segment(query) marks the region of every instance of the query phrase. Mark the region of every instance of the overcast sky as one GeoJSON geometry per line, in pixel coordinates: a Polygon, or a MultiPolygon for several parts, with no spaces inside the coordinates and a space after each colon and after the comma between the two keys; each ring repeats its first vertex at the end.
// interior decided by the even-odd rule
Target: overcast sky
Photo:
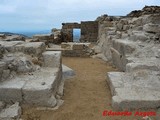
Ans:
{"type": "Polygon", "coordinates": [[[125,15],[132,11],[133,10],[137,9],[141,9],[146,5],[160,5],[160,0],[0,0],[0,31],[27,31],[44,30],[48,30],[52,28],[60,28],[62,22],[77,22],[90,20],[94,20],[99,16],[103,14],[114,15],[125,15]]]}

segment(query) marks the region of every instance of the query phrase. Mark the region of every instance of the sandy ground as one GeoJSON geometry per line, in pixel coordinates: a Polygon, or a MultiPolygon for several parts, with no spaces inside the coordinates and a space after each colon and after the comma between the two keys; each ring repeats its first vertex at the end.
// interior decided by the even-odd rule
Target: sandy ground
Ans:
{"type": "MultiPolygon", "coordinates": [[[[34,108],[26,106],[23,107],[23,113],[22,118],[25,120],[142,120],[142,117],[128,116],[130,117],[122,116],[124,117],[102,116],[103,111],[106,110],[110,110],[114,111],[111,106],[111,96],[110,91],[108,85],[106,81],[106,76],[107,72],[113,71],[117,71],[112,66],[102,60],[89,58],[63,58],[63,64],[64,64],[70,67],[76,71],[76,76],[73,78],[65,82],[65,86],[64,95],[63,99],[65,100],[64,104],[57,110],[53,111],[46,111],[38,110],[34,108]]],[[[132,113],[134,114],[134,110],[132,113]]]]}

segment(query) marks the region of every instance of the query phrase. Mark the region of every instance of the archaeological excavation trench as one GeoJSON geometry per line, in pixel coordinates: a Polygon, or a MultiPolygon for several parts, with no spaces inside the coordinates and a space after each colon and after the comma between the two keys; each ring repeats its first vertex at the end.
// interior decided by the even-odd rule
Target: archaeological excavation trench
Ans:
{"type": "Polygon", "coordinates": [[[0,34],[0,120],[54,120],[104,120],[115,120],[134,120],[141,119],[145,116],[149,117],[148,119],[159,120],[160,94],[160,11],[160,6],[146,6],[141,10],[137,11],[133,11],[126,16],[113,16],[103,15],[99,17],[94,21],[83,21],[80,23],[62,23],[62,29],[52,29],[50,34],[34,35],[31,39],[20,35],[0,34]],[[117,115],[109,116],[105,110],[109,110],[122,112],[127,110],[132,112],[141,111],[147,111],[145,112],[136,116],[132,115],[127,117],[123,115],[117,115]],[[73,29],[81,29],[81,34],[79,42],[73,42],[73,29]],[[152,112],[156,114],[151,114],[152,112]]]}

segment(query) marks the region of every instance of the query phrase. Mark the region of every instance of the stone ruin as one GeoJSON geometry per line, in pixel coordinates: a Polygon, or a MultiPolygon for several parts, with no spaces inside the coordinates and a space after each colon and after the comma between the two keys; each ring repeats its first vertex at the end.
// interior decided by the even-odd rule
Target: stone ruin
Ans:
{"type": "Polygon", "coordinates": [[[65,42],[73,42],[73,28],[74,30],[76,28],[81,29],[81,35],[80,42],[97,42],[98,32],[98,22],[96,21],[82,21],[81,24],[75,23],[62,23],[62,31],[61,29],[62,37],[62,41],[65,42]]]}
{"type": "Polygon", "coordinates": [[[63,95],[64,80],[69,78],[75,75],[75,72],[71,69],[64,65],[62,65],[62,56],[77,57],[88,57],[91,55],[92,51],[89,43],[73,43],[73,29],[78,28],[82,29],[82,35],[83,41],[88,42],[93,42],[97,41],[98,31],[98,21],[89,21],[87,22],[82,22],[81,24],[69,23],[64,24],[61,29],[52,29],[50,34],[43,34],[35,35],[31,38],[25,38],[24,36],[12,34],[0,34],[0,112],[0,119],[18,119],[21,113],[21,109],[20,105],[23,104],[31,105],[37,107],[37,106],[42,107],[49,107],[58,108],[64,101],[60,99],[63,95]],[[96,28],[96,31],[91,29],[96,28]],[[68,32],[71,31],[71,34],[68,32]]]}
{"type": "Polygon", "coordinates": [[[81,22],[81,24],[75,23],[62,23],[62,29],[52,29],[52,34],[39,35],[35,35],[30,39],[15,35],[8,36],[4,34],[0,34],[0,112],[0,119],[7,119],[9,118],[14,119],[20,117],[21,109],[20,104],[25,104],[44,107],[54,107],[62,104],[61,96],[63,96],[63,91],[64,79],[70,78],[70,77],[75,75],[73,70],[62,64],[62,56],[77,57],[86,57],[101,58],[106,61],[110,62],[122,72],[111,72],[107,73],[107,81],[110,87],[112,98],[112,107],[116,110],[148,109],[160,107],[160,13],[159,15],[160,7],[158,6],[146,6],[141,10],[132,12],[126,16],[112,16],[104,15],[99,17],[94,21],[81,22]],[[73,29],[77,28],[81,29],[81,36],[80,43],[73,43],[73,29]],[[5,104],[11,105],[9,106],[5,104]]]}
{"type": "MultiPolygon", "coordinates": [[[[75,74],[73,70],[62,64],[62,55],[61,51],[47,51],[46,49],[45,38],[43,41],[45,42],[30,42],[26,39],[25,41],[21,40],[10,39],[11,36],[1,37],[0,44],[0,112],[0,119],[18,119],[21,113],[21,109],[20,104],[24,104],[43,107],[58,107],[64,102],[60,99],[63,95],[63,90],[64,80],[74,75],[75,74]]],[[[17,37],[13,35],[12,37],[17,37]]]]}
{"type": "Polygon", "coordinates": [[[116,110],[124,110],[141,109],[160,108],[160,6],[146,6],[141,10],[137,12],[134,11],[127,15],[129,16],[120,17],[110,16],[104,15],[97,18],[98,23],[99,21],[98,45],[94,47],[94,51],[98,54],[93,57],[98,57],[111,62],[122,72],[109,72],[107,75],[107,81],[110,87],[112,96],[112,107],[116,110]]]}

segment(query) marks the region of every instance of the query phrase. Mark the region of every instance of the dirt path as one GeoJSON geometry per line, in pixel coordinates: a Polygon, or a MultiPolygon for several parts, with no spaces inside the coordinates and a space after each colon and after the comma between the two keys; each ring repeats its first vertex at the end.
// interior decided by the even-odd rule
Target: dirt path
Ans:
{"type": "Polygon", "coordinates": [[[63,64],[64,64],[70,67],[76,71],[76,76],[73,78],[65,82],[65,93],[63,98],[65,101],[63,105],[57,110],[55,111],[37,111],[36,109],[32,108],[24,108],[24,112],[23,117],[26,120],[139,120],[132,117],[106,117],[102,116],[102,112],[105,110],[112,110],[111,105],[111,97],[109,88],[106,81],[106,76],[107,72],[116,70],[113,67],[99,59],[85,58],[63,58],[63,64]]]}

